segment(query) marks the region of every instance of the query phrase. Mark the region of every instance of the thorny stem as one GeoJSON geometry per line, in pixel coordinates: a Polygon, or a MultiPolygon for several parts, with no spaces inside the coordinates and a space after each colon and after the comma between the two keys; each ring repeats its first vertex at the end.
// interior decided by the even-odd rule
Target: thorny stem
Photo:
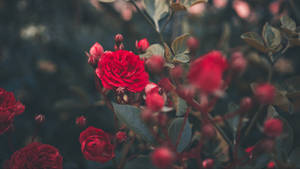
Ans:
{"type": "Polygon", "coordinates": [[[130,2],[134,5],[137,10],[146,20],[151,26],[154,31],[159,35],[160,40],[162,44],[166,44],[170,50],[173,56],[175,56],[175,53],[171,47],[169,47],[165,41],[162,35],[153,23],[151,19],[140,9],[134,0],[130,0],[130,2]]]}

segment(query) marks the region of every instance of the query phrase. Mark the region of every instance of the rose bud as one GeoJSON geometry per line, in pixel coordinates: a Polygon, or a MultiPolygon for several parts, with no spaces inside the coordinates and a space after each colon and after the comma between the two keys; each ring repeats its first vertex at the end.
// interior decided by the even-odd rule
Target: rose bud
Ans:
{"type": "Polygon", "coordinates": [[[86,124],[86,118],[83,116],[79,116],[81,117],[77,117],[76,121],[76,125],[78,125],[80,127],[84,127],[86,124]]]}
{"type": "Polygon", "coordinates": [[[124,142],[127,138],[127,136],[125,132],[122,132],[120,131],[116,133],[116,138],[119,143],[124,142]]]}
{"type": "Polygon", "coordinates": [[[139,40],[141,41],[136,41],[136,45],[135,43],[137,49],[141,52],[145,52],[148,47],[149,47],[149,43],[147,39],[145,38],[143,39],[139,40]]]}
{"type": "Polygon", "coordinates": [[[214,164],[214,160],[209,158],[210,159],[205,159],[202,163],[203,168],[206,169],[212,169],[214,164]]]}
{"type": "Polygon", "coordinates": [[[174,86],[170,81],[168,78],[162,78],[158,83],[158,84],[161,88],[167,92],[174,90],[175,87],[174,86]]]}
{"type": "Polygon", "coordinates": [[[159,91],[159,86],[156,84],[151,82],[149,83],[145,86],[145,93],[146,95],[152,93],[158,93],[159,91]]]}
{"type": "Polygon", "coordinates": [[[146,96],[146,104],[148,108],[154,112],[160,111],[163,108],[164,104],[164,98],[162,96],[157,93],[152,93],[147,95],[146,96]]]}
{"type": "Polygon", "coordinates": [[[271,119],[266,120],[264,124],[264,132],[267,136],[272,137],[277,137],[282,134],[283,128],[283,124],[281,120],[275,118],[271,118],[271,119]]]}
{"type": "Polygon", "coordinates": [[[116,37],[114,38],[116,43],[118,44],[122,42],[123,42],[124,39],[122,34],[118,34],[114,36],[116,37]]]}
{"type": "Polygon", "coordinates": [[[170,74],[173,79],[177,79],[176,80],[181,78],[183,74],[183,70],[181,66],[179,65],[177,65],[177,66],[170,70],[170,74]]]}
{"type": "Polygon", "coordinates": [[[272,161],[270,161],[267,165],[267,169],[275,169],[275,163],[272,161]]]}
{"type": "Polygon", "coordinates": [[[257,85],[255,88],[254,94],[258,101],[262,104],[271,104],[273,102],[275,95],[276,90],[274,86],[268,83],[264,83],[264,84],[257,85]]]}
{"type": "Polygon", "coordinates": [[[241,100],[240,105],[240,109],[247,112],[248,111],[251,109],[252,105],[252,99],[249,97],[245,97],[241,100]]]}
{"type": "Polygon", "coordinates": [[[39,115],[35,116],[35,121],[39,124],[43,123],[45,120],[45,116],[41,114],[37,114],[39,115]]]}
{"type": "Polygon", "coordinates": [[[99,60],[101,56],[104,52],[104,50],[102,46],[97,42],[90,48],[89,55],[88,63],[90,64],[90,65],[94,67],[97,66],[99,60]]]}
{"type": "Polygon", "coordinates": [[[162,56],[158,55],[152,55],[148,60],[147,58],[146,64],[148,68],[148,69],[154,73],[160,73],[163,69],[165,62],[164,58],[162,56]]]}
{"type": "Polygon", "coordinates": [[[201,132],[202,131],[203,138],[204,137],[208,139],[210,139],[216,136],[216,132],[214,126],[211,124],[205,124],[202,128],[201,132]]]}
{"type": "Polygon", "coordinates": [[[173,152],[167,148],[165,147],[159,147],[161,148],[156,148],[152,154],[151,155],[152,163],[157,167],[161,169],[166,169],[170,167],[173,163],[175,160],[175,156],[173,152]]]}
{"type": "Polygon", "coordinates": [[[245,70],[247,66],[247,60],[246,60],[241,52],[234,52],[231,57],[231,69],[236,72],[241,73],[243,73],[245,70]]]}
{"type": "Polygon", "coordinates": [[[199,41],[194,37],[190,37],[189,39],[188,37],[187,44],[187,45],[190,51],[196,51],[199,46],[199,41]]]}

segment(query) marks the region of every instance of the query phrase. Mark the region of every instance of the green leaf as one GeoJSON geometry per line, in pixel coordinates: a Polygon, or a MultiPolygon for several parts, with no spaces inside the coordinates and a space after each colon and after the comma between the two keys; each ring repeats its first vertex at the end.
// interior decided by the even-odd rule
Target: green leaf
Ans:
{"type": "Polygon", "coordinates": [[[175,54],[179,54],[182,53],[187,52],[188,49],[187,46],[186,42],[187,40],[190,36],[189,34],[183,34],[183,35],[176,37],[176,39],[172,42],[171,47],[175,53],[175,54]]]}
{"type": "Polygon", "coordinates": [[[281,43],[281,35],[279,30],[271,26],[270,24],[266,23],[264,26],[263,30],[262,35],[264,39],[264,41],[267,47],[268,48],[272,50],[277,50],[281,43]]]}
{"type": "Polygon", "coordinates": [[[179,97],[177,97],[176,108],[175,106],[176,110],[176,116],[183,116],[186,112],[188,107],[186,101],[179,97]]]}
{"type": "Polygon", "coordinates": [[[153,44],[151,45],[147,48],[145,53],[140,55],[140,58],[148,58],[152,56],[153,55],[165,56],[164,55],[164,51],[165,51],[163,47],[161,46],[163,45],[157,44],[153,44]]]}
{"type": "Polygon", "coordinates": [[[115,111],[116,115],[120,121],[124,123],[128,128],[132,130],[137,134],[139,135],[144,139],[150,142],[153,142],[153,137],[147,126],[143,122],[140,117],[141,110],[138,108],[134,106],[128,105],[124,105],[113,103],[112,104],[115,111]]]}
{"type": "Polygon", "coordinates": [[[184,53],[179,53],[181,54],[176,54],[174,58],[173,57],[173,62],[178,63],[188,63],[190,60],[190,58],[188,54],[184,53]]]}
{"type": "Polygon", "coordinates": [[[155,24],[156,28],[156,29],[159,33],[160,30],[159,27],[159,23],[160,19],[161,19],[165,16],[166,16],[169,11],[169,7],[166,0],[143,0],[145,8],[145,9],[148,14],[153,20],[155,24]]]}
{"type": "Polygon", "coordinates": [[[109,3],[116,1],[114,0],[99,0],[100,2],[109,3]]]}
{"type": "MultiPolygon", "coordinates": [[[[175,145],[178,138],[180,134],[181,129],[184,123],[184,118],[175,118],[171,123],[168,129],[168,133],[171,140],[174,145],[175,145]]],[[[179,143],[177,147],[177,152],[182,152],[190,142],[192,137],[192,130],[189,122],[187,118],[187,120],[183,129],[179,143]]]]}
{"type": "Polygon", "coordinates": [[[267,51],[267,49],[264,44],[263,40],[257,33],[253,32],[248,32],[243,34],[242,33],[241,37],[247,44],[253,47],[262,52],[266,53],[267,51]]]}
{"type": "Polygon", "coordinates": [[[280,18],[281,24],[281,28],[283,28],[285,30],[292,31],[292,32],[296,31],[296,25],[295,21],[288,16],[284,16],[280,18]]]}

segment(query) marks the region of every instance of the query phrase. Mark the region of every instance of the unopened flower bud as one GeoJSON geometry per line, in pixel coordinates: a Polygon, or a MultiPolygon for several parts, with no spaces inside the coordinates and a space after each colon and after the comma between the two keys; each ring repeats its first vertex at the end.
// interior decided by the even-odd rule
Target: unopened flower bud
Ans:
{"type": "Polygon", "coordinates": [[[272,161],[270,161],[267,165],[267,169],[275,169],[275,163],[272,161]]]}
{"type": "Polygon", "coordinates": [[[212,169],[214,164],[214,160],[209,158],[207,159],[205,159],[202,163],[203,169],[212,169]]]}
{"type": "Polygon", "coordinates": [[[168,78],[165,78],[161,79],[158,83],[158,84],[161,88],[167,92],[174,90],[175,87],[174,86],[170,81],[168,78]]]}
{"type": "Polygon", "coordinates": [[[86,124],[86,118],[83,116],[79,116],[81,117],[77,117],[76,121],[76,125],[78,125],[80,127],[84,127],[86,124]]]}
{"type": "Polygon", "coordinates": [[[116,37],[114,38],[116,43],[118,44],[122,42],[123,42],[124,39],[122,34],[118,34],[114,36],[116,37]]]}
{"type": "Polygon", "coordinates": [[[145,52],[148,47],[149,47],[149,43],[147,39],[145,38],[143,39],[139,40],[141,41],[136,41],[136,47],[139,51],[144,52],[145,52]]]}
{"type": "Polygon", "coordinates": [[[156,84],[151,82],[149,83],[145,86],[145,93],[146,95],[152,93],[158,93],[159,91],[159,86],[156,84]]]}
{"type": "Polygon", "coordinates": [[[97,66],[99,60],[101,56],[104,52],[104,50],[102,46],[97,42],[90,48],[88,62],[91,66],[95,67],[93,66],[97,66]]]}
{"type": "Polygon", "coordinates": [[[45,116],[41,114],[37,114],[39,115],[35,116],[35,121],[39,124],[43,123],[45,120],[45,116]]]}
{"type": "Polygon", "coordinates": [[[146,64],[148,68],[148,69],[154,73],[160,73],[163,69],[165,62],[164,58],[162,56],[158,55],[152,55],[148,60],[147,58],[146,64]]]}
{"type": "Polygon", "coordinates": [[[214,126],[211,124],[205,124],[202,128],[201,132],[202,131],[203,138],[204,137],[208,139],[210,139],[216,136],[216,132],[214,126]]]}
{"type": "Polygon", "coordinates": [[[155,166],[161,169],[166,169],[170,167],[173,163],[175,160],[175,156],[173,152],[169,149],[165,147],[163,147],[155,149],[151,156],[152,162],[155,166]]]}
{"type": "Polygon", "coordinates": [[[199,41],[194,37],[190,37],[189,39],[188,37],[187,44],[187,45],[190,51],[194,51],[192,52],[196,51],[199,46],[199,41]]]}
{"type": "Polygon", "coordinates": [[[160,111],[163,108],[164,104],[164,98],[162,96],[157,93],[152,93],[147,95],[146,96],[146,104],[148,108],[154,112],[160,111]]]}
{"type": "Polygon", "coordinates": [[[275,118],[271,118],[271,119],[266,120],[264,124],[264,132],[267,136],[272,137],[277,137],[282,134],[283,128],[283,124],[281,120],[275,118]]]}
{"type": "Polygon", "coordinates": [[[177,65],[177,66],[170,70],[170,74],[173,79],[180,79],[181,78],[183,74],[183,70],[181,66],[179,65],[177,65]]]}
{"type": "Polygon", "coordinates": [[[231,66],[232,70],[234,70],[236,72],[243,73],[245,70],[247,66],[247,60],[246,60],[241,52],[234,52],[231,57],[231,66]]]}
{"type": "Polygon", "coordinates": [[[248,111],[251,109],[252,105],[252,99],[249,97],[245,97],[241,100],[240,105],[240,109],[247,112],[248,111]]]}
{"type": "Polygon", "coordinates": [[[261,84],[255,87],[255,91],[254,92],[255,96],[257,99],[261,104],[271,104],[273,102],[275,95],[276,90],[274,86],[268,83],[263,83],[265,84],[261,84]]]}
{"type": "Polygon", "coordinates": [[[127,138],[127,136],[125,132],[120,131],[116,133],[116,138],[119,143],[124,142],[127,138]]]}

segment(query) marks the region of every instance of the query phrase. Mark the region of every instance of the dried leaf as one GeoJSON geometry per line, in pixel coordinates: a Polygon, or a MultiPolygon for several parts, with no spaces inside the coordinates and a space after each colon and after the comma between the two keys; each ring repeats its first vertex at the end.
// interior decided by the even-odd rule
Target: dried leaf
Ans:
{"type": "Polygon", "coordinates": [[[159,44],[151,44],[153,45],[149,46],[144,54],[139,55],[141,59],[142,58],[148,58],[152,56],[153,55],[157,55],[164,56],[164,52],[165,52],[163,47],[159,44]]]}
{"type": "Polygon", "coordinates": [[[267,51],[267,49],[264,44],[263,40],[257,33],[253,32],[248,32],[243,34],[242,33],[241,37],[247,44],[253,47],[262,52],[266,53],[267,51]]]}
{"type": "Polygon", "coordinates": [[[288,16],[283,16],[280,18],[281,24],[281,28],[288,31],[294,32],[296,29],[296,25],[295,21],[288,16]]]}
{"type": "Polygon", "coordinates": [[[186,42],[187,40],[190,36],[190,34],[183,34],[183,35],[176,37],[176,39],[172,42],[171,47],[175,53],[176,54],[183,53],[187,51],[187,46],[186,42]]]}
{"type": "Polygon", "coordinates": [[[279,30],[271,26],[270,24],[266,23],[263,28],[262,36],[263,36],[265,44],[266,44],[267,48],[271,49],[273,51],[278,51],[279,48],[281,43],[281,35],[279,30]]]}

